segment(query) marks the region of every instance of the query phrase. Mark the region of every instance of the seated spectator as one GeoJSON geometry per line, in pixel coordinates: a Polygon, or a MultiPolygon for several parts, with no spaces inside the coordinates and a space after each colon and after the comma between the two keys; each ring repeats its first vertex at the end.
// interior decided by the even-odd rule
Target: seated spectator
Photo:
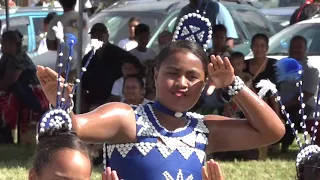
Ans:
{"type": "Polygon", "coordinates": [[[150,35],[150,29],[148,25],[144,24],[140,24],[136,26],[135,31],[135,36],[138,43],[138,46],[130,51],[129,52],[136,57],[137,57],[142,65],[146,65],[146,62],[151,60],[152,62],[157,54],[151,49],[147,48],[147,45],[149,41],[150,35]]]}
{"type": "Polygon", "coordinates": [[[158,40],[159,52],[168,44],[171,42],[172,42],[173,36],[174,35],[170,32],[168,31],[164,31],[160,33],[158,37],[158,40]]]}
{"type": "MultiPolygon", "coordinates": [[[[307,41],[304,37],[300,36],[296,36],[291,39],[290,43],[289,52],[289,57],[296,59],[300,63],[303,68],[302,84],[303,100],[305,104],[304,113],[307,117],[307,119],[311,119],[315,116],[313,114],[315,111],[316,105],[315,100],[317,96],[317,86],[319,79],[319,70],[311,64],[307,56],[307,41]]],[[[296,83],[286,82],[281,82],[279,91],[282,101],[286,108],[286,112],[290,114],[290,118],[293,123],[297,124],[295,127],[298,131],[301,130],[301,126],[299,126],[301,122],[301,115],[299,112],[301,107],[300,102],[298,99],[300,94],[300,89],[296,85],[296,83]]],[[[281,152],[287,152],[290,146],[294,140],[294,136],[290,127],[291,126],[286,124],[286,133],[282,140],[281,152]]],[[[311,122],[313,123],[313,119],[311,122]]]]}
{"type": "MultiPolygon", "coordinates": [[[[252,76],[248,73],[243,72],[243,71],[245,68],[245,59],[244,55],[240,52],[236,52],[232,54],[231,53],[230,61],[234,69],[234,71],[235,75],[241,77],[244,82],[248,85],[251,84],[252,78],[252,76]]],[[[223,112],[224,116],[235,118],[245,118],[245,116],[241,110],[235,102],[231,101],[232,102],[225,102],[224,106],[224,110],[223,112]]]]}
{"type": "Polygon", "coordinates": [[[137,75],[142,67],[138,60],[134,59],[130,60],[127,60],[122,63],[121,69],[123,76],[115,81],[112,88],[110,100],[108,101],[113,102],[122,102],[124,99],[123,91],[124,79],[128,76],[133,75],[137,75]]]}
{"type": "Polygon", "coordinates": [[[136,26],[140,23],[140,19],[136,17],[133,17],[129,19],[128,23],[129,33],[129,37],[120,41],[118,44],[118,46],[127,51],[129,51],[137,47],[138,45],[137,40],[136,42],[135,31],[136,26]]]}
{"type": "MultiPolygon", "coordinates": [[[[23,35],[18,31],[7,31],[2,34],[1,44],[2,44],[1,50],[3,54],[0,60],[0,118],[0,143],[13,143],[13,140],[11,130],[15,129],[19,124],[20,130],[20,137],[23,137],[32,123],[36,124],[37,121],[48,108],[49,103],[39,85],[40,84],[36,76],[36,67],[26,53],[22,49],[23,35]],[[2,132],[8,132],[5,134],[2,132]]],[[[35,143],[35,141],[28,140],[21,143],[35,143]]],[[[35,131],[34,133],[34,140],[35,138],[35,131]]]]}
{"type": "Polygon", "coordinates": [[[213,44],[210,55],[211,54],[212,54],[216,56],[218,55],[222,57],[230,57],[230,56],[232,52],[231,48],[227,45],[226,46],[227,36],[227,30],[225,26],[221,24],[219,24],[214,26],[212,31],[213,33],[213,44]]]}
{"type": "Polygon", "coordinates": [[[132,105],[147,104],[145,103],[151,102],[145,98],[144,99],[145,89],[143,78],[140,77],[136,75],[129,75],[124,78],[123,88],[123,92],[125,99],[122,101],[125,103],[132,105]]]}

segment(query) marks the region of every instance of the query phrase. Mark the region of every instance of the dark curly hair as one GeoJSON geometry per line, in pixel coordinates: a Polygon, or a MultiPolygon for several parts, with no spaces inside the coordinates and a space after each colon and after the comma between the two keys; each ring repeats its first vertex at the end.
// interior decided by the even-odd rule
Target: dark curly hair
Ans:
{"type": "Polygon", "coordinates": [[[297,167],[297,180],[318,180],[320,177],[320,153],[316,153],[310,157],[308,157],[302,160],[300,164],[297,167]]]}
{"type": "Polygon", "coordinates": [[[22,49],[23,36],[21,32],[18,30],[7,30],[9,31],[5,31],[2,35],[1,40],[2,42],[11,41],[15,42],[17,46],[17,49],[20,50],[22,49]]]}
{"type": "Polygon", "coordinates": [[[33,167],[37,174],[41,174],[43,167],[44,167],[52,161],[52,159],[56,153],[64,149],[71,149],[79,151],[86,155],[89,159],[88,150],[86,144],[80,140],[77,136],[75,132],[69,130],[67,124],[64,124],[61,129],[51,128],[49,129],[39,135],[38,140],[39,142],[36,151],[35,160],[34,158],[33,167]]]}

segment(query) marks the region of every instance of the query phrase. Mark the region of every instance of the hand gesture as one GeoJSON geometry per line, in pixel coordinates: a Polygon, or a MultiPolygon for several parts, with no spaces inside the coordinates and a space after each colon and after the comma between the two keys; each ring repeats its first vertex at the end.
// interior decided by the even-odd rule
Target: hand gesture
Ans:
{"type": "Polygon", "coordinates": [[[209,87],[207,91],[207,94],[210,95],[214,92],[215,89],[224,88],[228,86],[233,83],[234,79],[235,79],[234,70],[228,58],[224,58],[223,61],[220,56],[216,56],[212,55],[210,57],[210,61],[211,61],[208,66],[208,73],[209,83],[209,87]]]}
{"type": "Polygon", "coordinates": [[[224,179],[219,164],[211,159],[211,160],[207,162],[207,168],[203,167],[202,170],[202,174],[203,180],[222,180],[224,179]]]}
{"type": "Polygon", "coordinates": [[[117,175],[116,171],[111,171],[111,169],[109,166],[106,170],[106,172],[103,172],[102,175],[102,180],[119,180],[118,176],[117,175]]]}
{"type": "MultiPolygon", "coordinates": [[[[54,106],[56,105],[57,89],[57,81],[58,75],[56,72],[49,68],[45,68],[42,66],[38,66],[37,69],[37,76],[40,82],[43,91],[50,103],[54,106]]],[[[63,96],[67,99],[68,96],[72,89],[69,85],[65,90],[65,95],[63,96]]],[[[62,82],[64,82],[64,78],[60,77],[62,82]]],[[[63,85],[61,82],[61,90],[62,90],[63,85]]]]}

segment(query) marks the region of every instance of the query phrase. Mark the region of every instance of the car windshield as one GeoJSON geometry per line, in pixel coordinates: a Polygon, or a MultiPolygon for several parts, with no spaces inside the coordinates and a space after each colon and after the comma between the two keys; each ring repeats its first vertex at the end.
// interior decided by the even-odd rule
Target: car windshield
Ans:
{"type": "Polygon", "coordinates": [[[276,15],[266,15],[266,18],[272,23],[274,28],[276,32],[278,32],[282,30],[288,26],[290,25],[290,21],[291,15],[290,16],[276,15]]]}
{"type": "Polygon", "coordinates": [[[307,55],[310,56],[316,55],[320,55],[320,37],[319,35],[320,23],[304,23],[300,24],[296,24],[285,29],[275,35],[271,38],[270,39],[268,55],[275,55],[284,56],[288,55],[288,51],[291,38],[298,35],[303,36],[307,41],[307,55]]]}
{"type": "Polygon", "coordinates": [[[306,2],[306,0],[258,0],[258,2],[262,3],[265,9],[266,8],[270,8],[285,7],[296,6],[300,6],[302,4],[306,2]]]}
{"type": "Polygon", "coordinates": [[[109,39],[110,42],[116,44],[121,40],[129,37],[128,20],[132,17],[136,17],[140,18],[141,23],[147,24],[150,28],[150,29],[151,34],[161,22],[165,15],[160,13],[148,12],[124,12],[120,11],[122,12],[102,12],[97,15],[91,19],[90,24],[91,26],[95,24],[96,23],[101,23],[105,24],[108,28],[110,32],[109,39]]]}

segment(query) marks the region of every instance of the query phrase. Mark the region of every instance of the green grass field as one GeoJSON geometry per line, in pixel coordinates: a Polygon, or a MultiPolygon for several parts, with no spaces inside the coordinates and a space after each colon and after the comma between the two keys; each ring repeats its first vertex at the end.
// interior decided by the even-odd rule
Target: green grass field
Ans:
{"type": "MultiPolygon", "coordinates": [[[[227,162],[221,162],[223,172],[226,180],[293,180],[295,176],[295,167],[294,162],[297,151],[297,147],[293,146],[290,152],[286,154],[271,154],[269,159],[265,161],[251,161],[243,162],[239,161],[227,162]]],[[[27,179],[28,175],[28,169],[30,168],[32,161],[32,157],[34,152],[34,148],[25,146],[20,146],[17,145],[13,146],[0,146],[0,180],[23,180],[27,179]]],[[[96,168],[92,176],[92,180],[101,180],[100,172],[102,171],[102,168],[96,168]]]]}

